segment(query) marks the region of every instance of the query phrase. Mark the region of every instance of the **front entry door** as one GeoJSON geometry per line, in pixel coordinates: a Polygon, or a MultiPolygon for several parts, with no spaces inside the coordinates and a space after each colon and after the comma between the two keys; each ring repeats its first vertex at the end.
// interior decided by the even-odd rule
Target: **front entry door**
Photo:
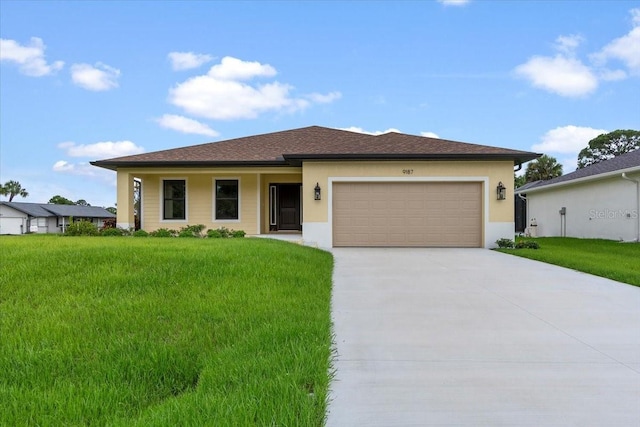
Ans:
{"type": "Polygon", "coordinates": [[[277,211],[278,213],[277,230],[293,230],[300,231],[301,229],[300,213],[301,201],[300,203],[301,184],[279,184],[277,187],[277,211]]]}

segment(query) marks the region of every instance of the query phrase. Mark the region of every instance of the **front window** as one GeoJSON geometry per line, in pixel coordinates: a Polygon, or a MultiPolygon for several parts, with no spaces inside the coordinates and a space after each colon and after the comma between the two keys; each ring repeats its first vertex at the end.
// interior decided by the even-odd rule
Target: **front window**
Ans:
{"type": "Polygon", "coordinates": [[[239,215],[238,203],[239,197],[238,184],[238,180],[216,180],[215,201],[215,220],[239,220],[239,215]]]}
{"type": "Polygon", "coordinates": [[[182,220],[186,219],[186,185],[185,180],[163,180],[163,220],[182,220]]]}

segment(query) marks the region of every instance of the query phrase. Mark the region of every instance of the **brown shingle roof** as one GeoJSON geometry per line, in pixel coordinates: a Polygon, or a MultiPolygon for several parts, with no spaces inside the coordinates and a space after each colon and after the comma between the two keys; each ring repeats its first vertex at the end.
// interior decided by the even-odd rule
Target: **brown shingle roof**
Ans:
{"type": "Polygon", "coordinates": [[[348,160],[417,158],[422,159],[513,159],[517,164],[539,157],[537,153],[396,133],[389,133],[376,136],[316,126],[302,128],[246,137],[223,141],[91,162],[94,165],[111,169],[129,166],[194,166],[243,164],[250,165],[268,164],[277,165],[286,165],[299,164],[302,160],[321,159],[341,159],[348,160]]]}

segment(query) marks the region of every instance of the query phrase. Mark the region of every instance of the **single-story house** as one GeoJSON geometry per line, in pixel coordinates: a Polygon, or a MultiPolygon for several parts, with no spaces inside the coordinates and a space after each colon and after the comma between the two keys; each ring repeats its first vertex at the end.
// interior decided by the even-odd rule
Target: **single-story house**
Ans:
{"type": "Polygon", "coordinates": [[[532,235],[543,236],[562,236],[586,238],[599,238],[626,241],[640,241],[640,149],[603,161],[550,180],[531,183],[517,189],[515,193],[526,198],[529,227],[527,231],[532,235]]]}
{"type": "Polygon", "coordinates": [[[28,232],[37,233],[61,233],[70,222],[83,220],[93,222],[96,226],[101,227],[106,219],[115,218],[115,215],[101,207],[73,205],[44,204],[38,203],[10,202],[1,201],[0,206],[0,234],[24,234],[28,232]]]}
{"type": "Polygon", "coordinates": [[[177,229],[184,225],[203,224],[209,229],[223,227],[244,230],[249,236],[273,233],[300,233],[304,243],[321,247],[360,246],[491,247],[497,239],[514,235],[513,204],[505,200],[507,191],[511,201],[514,167],[539,156],[535,153],[391,132],[376,136],[316,126],[92,162],[93,165],[117,171],[118,226],[129,227],[134,223],[133,193],[134,179],[141,181],[141,228],[150,231],[160,228],[177,229]]]}

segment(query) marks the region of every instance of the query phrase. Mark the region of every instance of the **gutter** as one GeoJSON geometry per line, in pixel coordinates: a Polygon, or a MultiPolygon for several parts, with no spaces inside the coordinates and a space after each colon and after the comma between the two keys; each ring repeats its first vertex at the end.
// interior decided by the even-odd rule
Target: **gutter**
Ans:
{"type": "Polygon", "coordinates": [[[621,178],[636,184],[636,221],[637,219],[636,228],[637,235],[636,238],[636,242],[640,243],[640,179],[634,179],[627,177],[626,173],[622,173],[621,178]]]}

